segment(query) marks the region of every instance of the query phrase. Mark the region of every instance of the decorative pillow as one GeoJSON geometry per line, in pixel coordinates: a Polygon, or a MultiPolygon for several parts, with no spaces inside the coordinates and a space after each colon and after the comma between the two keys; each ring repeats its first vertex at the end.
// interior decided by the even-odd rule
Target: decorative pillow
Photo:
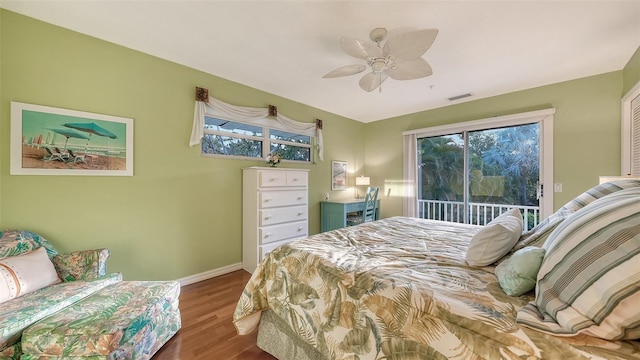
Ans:
{"type": "Polygon", "coordinates": [[[26,254],[0,259],[0,303],[7,301],[20,296],[24,294],[32,292],[50,285],[62,282],[58,277],[53,264],[48,257],[44,247],[41,247],[36,250],[26,254]]]}
{"type": "Polygon", "coordinates": [[[50,259],[54,257],[58,254],[55,248],[43,237],[35,233],[27,231],[11,230],[2,230],[0,233],[0,259],[7,257],[14,256],[30,252],[40,247],[44,247],[45,248],[50,259]]]}
{"type": "Polygon", "coordinates": [[[535,303],[530,303],[518,312],[517,321],[531,328],[561,336],[572,336],[580,333],[609,340],[640,339],[640,312],[638,308],[640,297],[640,186],[619,191],[596,200],[576,212],[559,225],[548,238],[543,247],[546,251],[537,279],[535,303]]]}
{"type": "Polygon", "coordinates": [[[640,187],[640,180],[634,179],[622,179],[597,185],[581,194],[570,201],[553,214],[545,219],[532,229],[523,233],[518,242],[514,247],[512,251],[516,251],[526,246],[536,246],[541,247],[548,237],[559,224],[569,216],[590,203],[598,199],[621,190],[629,188],[640,187]]]}
{"type": "Polygon", "coordinates": [[[485,266],[493,263],[509,252],[509,251],[518,240],[523,230],[523,221],[522,216],[519,210],[514,208],[500,215],[485,226],[472,237],[466,255],[466,260],[469,265],[474,266],[485,266]]]}
{"type": "Polygon", "coordinates": [[[543,260],[545,250],[539,247],[529,246],[516,251],[513,255],[496,267],[495,272],[501,286],[505,293],[511,296],[519,296],[535,288],[537,275],[543,260]]]}

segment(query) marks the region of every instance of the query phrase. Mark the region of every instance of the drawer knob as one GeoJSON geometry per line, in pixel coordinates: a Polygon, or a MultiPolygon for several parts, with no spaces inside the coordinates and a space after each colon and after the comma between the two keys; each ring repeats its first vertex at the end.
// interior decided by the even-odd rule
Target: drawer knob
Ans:
{"type": "Polygon", "coordinates": [[[298,232],[300,232],[304,230],[304,228],[300,227],[298,228],[298,232]]]}
{"type": "Polygon", "coordinates": [[[301,196],[297,198],[297,200],[301,200],[305,198],[301,196]]]}
{"type": "Polygon", "coordinates": [[[298,212],[298,216],[300,216],[304,215],[304,212],[298,212]]]}
{"type": "Polygon", "coordinates": [[[263,201],[266,203],[267,202],[269,202],[273,199],[269,198],[267,198],[263,201]]]}
{"type": "Polygon", "coordinates": [[[268,180],[272,182],[276,180],[276,178],[274,177],[273,177],[268,180]]]}
{"type": "Polygon", "coordinates": [[[263,219],[268,220],[269,220],[273,217],[270,216],[267,216],[263,219]]]}
{"type": "Polygon", "coordinates": [[[300,180],[297,178],[293,178],[292,181],[295,181],[293,182],[300,180]]]}
{"type": "Polygon", "coordinates": [[[268,238],[272,236],[273,235],[269,234],[265,234],[265,236],[263,237],[268,238]]]}

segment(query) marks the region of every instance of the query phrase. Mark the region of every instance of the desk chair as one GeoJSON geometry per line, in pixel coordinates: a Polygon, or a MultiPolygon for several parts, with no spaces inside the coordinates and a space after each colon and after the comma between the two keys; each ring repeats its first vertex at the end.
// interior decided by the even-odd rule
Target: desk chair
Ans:
{"type": "Polygon", "coordinates": [[[376,211],[377,203],[377,198],[379,190],[379,187],[368,187],[365,197],[365,205],[363,210],[361,214],[353,215],[349,215],[346,220],[347,226],[351,226],[356,225],[367,222],[374,221],[376,211]]]}

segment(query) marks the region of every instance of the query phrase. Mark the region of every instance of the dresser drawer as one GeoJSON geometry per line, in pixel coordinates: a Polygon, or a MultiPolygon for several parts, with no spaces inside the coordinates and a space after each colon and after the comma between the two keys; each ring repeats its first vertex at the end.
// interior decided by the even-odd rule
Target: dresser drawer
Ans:
{"type": "Polygon", "coordinates": [[[260,208],[267,208],[284,206],[301,205],[307,205],[307,190],[294,190],[292,191],[263,191],[258,193],[260,208]]]}
{"type": "Polygon", "coordinates": [[[292,241],[295,241],[295,239],[287,239],[285,240],[279,241],[266,244],[260,246],[259,249],[259,259],[261,262],[264,257],[265,257],[272,251],[279,246],[286,244],[292,241]]]}
{"type": "Polygon", "coordinates": [[[259,174],[259,187],[282,187],[287,186],[287,172],[279,171],[261,171],[259,174]]]}
{"type": "Polygon", "coordinates": [[[270,243],[290,238],[299,238],[307,236],[308,230],[308,225],[306,221],[302,221],[300,222],[290,223],[268,226],[259,228],[260,243],[263,244],[270,243]]]}
{"type": "Polygon", "coordinates": [[[243,168],[243,191],[242,200],[243,208],[242,237],[242,267],[253,274],[261,260],[277,247],[292,241],[306,238],[309,233],[308,223],[309,219],[309,196],[308,191],[309,169],[290,168],[256,167],[243,168]]]}
{"type": "Polygon", "coordinates": [[[302,186],[306,188],[308,183],[308,172],[298,171],[291,171],[286,173],[286,185],[291,187],[292,186],[302,186]]]}
{"type": "Polygon", "coordinates": [[[260,213],[259,226],[263,226],[276,224],[288,222],[306,220],[307,218],[307,211],[308,211],[306,206],[294,206],[296,207],[277,208],[273,208],[263,209],[259,211],[260,213]]]}

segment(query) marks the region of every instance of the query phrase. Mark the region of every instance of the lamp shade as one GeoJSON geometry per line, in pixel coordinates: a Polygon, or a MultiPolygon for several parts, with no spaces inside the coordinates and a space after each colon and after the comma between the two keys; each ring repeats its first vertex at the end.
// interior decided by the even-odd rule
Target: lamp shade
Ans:
{"type": "Polygon", "coordinates": [[[367,186],[370,185],[370,178],[368,177],[362,176],[358,176],[360,177],[356,177],[356,185],[360,186],[367,185],[367,186]]]}

